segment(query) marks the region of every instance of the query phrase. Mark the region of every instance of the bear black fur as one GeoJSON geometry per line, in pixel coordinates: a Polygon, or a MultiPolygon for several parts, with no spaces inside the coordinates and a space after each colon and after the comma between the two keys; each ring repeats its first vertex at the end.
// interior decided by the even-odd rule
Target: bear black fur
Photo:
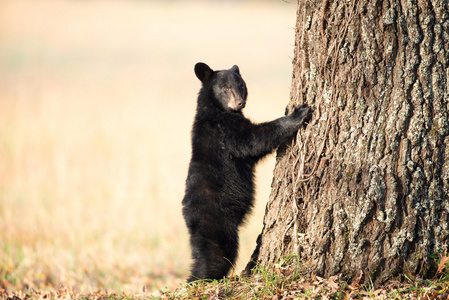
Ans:
{"type": "Polygon", "coordinates": [[[183,214],[189,231],[193,262],[191,273],[188,282],[200,279],[221,279],[226,276],[236,260],[238,249],[238,233],[239,227],[253,207],[254,197],[254,169],[257,162],[280,145],[293,137],[297,131],[311,116],[311,109],[305,105],[296,107],[291,114],[266,123],[256,124],[245,118],[241,110],[246,106],[247,92],[246,85],[240,74],[238,66],[234,66],[228,70],[214,71],[203,63],[196,63],[195,73],[202,83],[198,98],[196,115],[194,119],[191,138],[192,152],[183,202],[183,214]]]}

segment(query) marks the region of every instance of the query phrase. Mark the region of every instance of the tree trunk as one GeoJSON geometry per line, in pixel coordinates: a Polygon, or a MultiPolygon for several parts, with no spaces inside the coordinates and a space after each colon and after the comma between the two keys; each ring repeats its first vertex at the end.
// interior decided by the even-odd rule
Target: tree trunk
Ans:
{"type": "MultiPolygon", "coordinates": [[[[307,127],[299,132],[295,141],[279,149],[270,198],[266,211],[263,230],[252,258],[254,262],[264,265],[278,263],[282,257],[296,253],[298,261],[319,276],[340,274],[350,280],[363,272],[365,280],[379,284],[403,274],[419,274],[426,277],[435,275],[436,261],[429,255],[444,251],[449,244],[449,139],[448,109],[449,101],[449,4],[448,0],[414,1],[325,0],[321,1],[298,0],[295,51],[291,98],[288,108],[307,102],[314,110],[313,119],[307,127]]],[[[248,270],[255,265],[250,262],[248,270]]]]}

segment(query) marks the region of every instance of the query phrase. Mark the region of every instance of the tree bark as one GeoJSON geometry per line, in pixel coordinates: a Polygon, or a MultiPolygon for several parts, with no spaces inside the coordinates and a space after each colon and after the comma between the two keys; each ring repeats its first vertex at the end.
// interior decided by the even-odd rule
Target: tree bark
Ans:
{"type": "MultiPolygon", "coordinates": [[[[435,275],[436,261],[429,255],[444,251],[449,245],[449,132],[448,116],[449,94],[449,2],[445,0],[425,1],[405,0],[401,1],[337,0],[298,0],[296,35],[291,97],[287,110],[305,102],[315,110],[312,121],[304,130],[300,130],[295,141],[279,149],[270,198],[266,210],[263,230],[252,258],[253,262],[264,265],[278,263],[282,257],[295,253],[299,262],[318,275],[326,277],[339,274],[350,280],[359,276],[362,270],[365,280],[379,284],[408,273],[429,277],[435,275]]],[[[255,263],[248,263],[247,271],[253,267],[255,263]]]]}

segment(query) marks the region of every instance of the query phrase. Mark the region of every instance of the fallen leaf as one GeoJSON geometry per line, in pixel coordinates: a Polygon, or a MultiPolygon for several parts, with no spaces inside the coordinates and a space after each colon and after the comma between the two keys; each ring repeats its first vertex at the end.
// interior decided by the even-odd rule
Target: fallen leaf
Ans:
{"type": "Polygon", "coordinates": [[[443,272],[444,268],[448,265],[449,260],[449,256],[447,256],[447,248],[446,248],[443,254],[438,254],[440,261],[436,274],[437,275],[443,272]]]}
{"type": "Polygon", "coordinates": [[[360,272],[359,276],[352,281],[350,285],[353,286],[358,287],[360,284],[360,282],[363,276],[363,272],[361,269],[360,272]]]}
{"type": "Polygon", "coordinates": [[[332,292],[335,292],[339,290],[340,288],[340,287],[333,279],[329,279],[328,283],[331,288],[332,288],[332,292]]]}

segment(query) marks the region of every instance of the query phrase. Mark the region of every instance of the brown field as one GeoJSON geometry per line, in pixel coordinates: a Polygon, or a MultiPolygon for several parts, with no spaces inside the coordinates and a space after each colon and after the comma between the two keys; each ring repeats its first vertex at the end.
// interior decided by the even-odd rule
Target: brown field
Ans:
{"type": "MultiPolygon", "coordinates": [[[[187,277],[190,261],[188,238],[180,207],[190,152],[190,127],[194,113],[196,96],[200,85],[193,72],[194,63],[203,61],[218,69],[238,64],[249,88],[249,100],[245,115],[258,122],[281,116],[288,101],[294,38],[295,6],[279,0],[263,1],[60,1],[2,0],[0,4],[0,288],[11,290],[33,288],[43,290],[70,286],[81,292],[91,292],[99,289],[135,293],[145,286],[147,290],[176,287],[187,277]]],[[[258,169],[258,189],[256,210],[241,234],[240,258],[236,269],[240,270],[248,260],[262,226],[262,219],[270,188],[274,160],[271,156],[258,169]]]]}

